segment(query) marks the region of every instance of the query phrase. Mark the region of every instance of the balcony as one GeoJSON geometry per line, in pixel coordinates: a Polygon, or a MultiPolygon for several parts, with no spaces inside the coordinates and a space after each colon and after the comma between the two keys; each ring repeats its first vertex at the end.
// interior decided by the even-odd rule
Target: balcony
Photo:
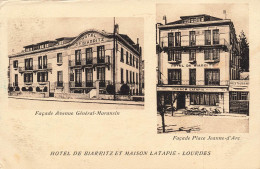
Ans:
{"type": "Polygon", "coordinates": [[[198,80],[194,81],[193,80],[191,84],[189,80],[174,80],[176,81],[172,80],[163,80],[159,81],[158,87],[159,86],[169,85],[186,86],[229,86],[230,82],[229,80],[212,81],[198,80]]]}
{"type": "Polygon", "coordinates": [[[220,61],[219,56],[218,56],[208,55],[210,56],[205,56],[204,62],[207,63],[216,63],[220,61]]]}
{"type": "Polygon", "coordinates": [[[194,48],[198,47],[207,48],[211,47],[212,48],[217,47],[226,48],[230,48],[230,46],[226,39],[220,39],[217,41],[205,41],[205,39],[204,38],[200,39],[196,39],[196,41],[190,41],[188,37],[187,39],[181,39],[181,45],[182,46],[173,44],[172,46],[164,45],[167,43],[161,42],[161,47],[165,50],[166,48],[170,48],[182,50],[184,48],[194,48]]]}
{"type": "Polygon", "coordinates": [[[93,63],[93,59],[91,58],[86,58],[88,59],[84,58],[83,59],[77,60],[69,60],[69,67],[74,67],[87,66],[91,66],[93,63]]]}
{"type": "Polygon", "coordinates": [[[44,71],[52,70],[52,65],[53,64],[49,63],[46,65],[36,65],[28,67],[19,67],[18,71],[20,72],[18,73],[29,72],[44,71]]]}
{"type": "Polygon", "coordinates": [[[93,64],[96,65],[104,65],[102,64],[109,65],[111,63],[111,59],[110,61],[111,57],[107,55],[108,56],[106,56],[103,58],[99,58],[95,57],[93,60],[93,64]]]}
{"type": "Polygon", "coordinates": [[[34,66],[34,70],[36,71],[47,70],[51,70],[52,69],[52,65],[53,64],[49,63],[46,65],[40,65],[42,66],[38,65],[34,66]]]}
{"type": "MultiPolygon", "coordinates": [[[[96,88],[96,82],[98,81],[86,81],[86,82],[84,81],[80,82],[70,81],[69,83],[69,87],[72,88],[96,88]]],[[[104,88],[108,85],[112,84],[113,83],[109,80],[98,80],[99,82],[99,86],[100,88],[104,88]]]]}
{"type": "Polygon", "coordinates": [[[192,64],[192,63],[196,63],[196,58],[194,57],[190,57],[188,62],[192,64]]]}
{"type": "Polygon", "coordinates": [[[169,60],[167,61],[171,64],[176,64],[181,63],[181,60],[179,59],[175,60],[169,60]]]}

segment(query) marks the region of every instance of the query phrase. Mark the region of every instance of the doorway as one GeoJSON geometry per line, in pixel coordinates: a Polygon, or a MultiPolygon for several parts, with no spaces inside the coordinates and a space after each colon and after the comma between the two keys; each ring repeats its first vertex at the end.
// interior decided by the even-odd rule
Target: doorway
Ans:
{"type": "Polygon", "coordinates": [[[177,109],[184,109],[185,107],[185,93],[180,93],[177,99],[177,109]]]}

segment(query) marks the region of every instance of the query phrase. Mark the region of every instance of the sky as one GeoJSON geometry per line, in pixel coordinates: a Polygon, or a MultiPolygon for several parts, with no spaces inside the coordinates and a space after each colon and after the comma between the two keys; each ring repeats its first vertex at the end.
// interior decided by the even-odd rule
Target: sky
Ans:
{"type": "Polygon", "coordinates": [[[206,14],[224,19],[225,19],[225,15],[223,14],[223,10],[226,10],[226,19],[231,19],[234,25],[236,32],[237,36],[239,35],[242,30],[243,30],[247,38],[249,38],[249,8],[248,4],[239,3],[235,4],[236,3],[222,4],[217,3],[213,4],[193,4],[191,3],[187,4],[181,3],[177,3],[179,4],[157,4],[156,9],[156,22],[159,23],[164,23],[163,17],[165,14],[167,18],[167,22],[171,22],[175,21],[180,20],[180,16],[184,16],[202,14],[206,14]]]}
{"type": "MultiPolygon", "coordinates": [[[[61,37],[73,37],[77,36],[84,31],[88,29],[92,29],[103,30],[110,33],[114,33],[113,32],[114,17],[110,17],[104,18],[105,17],[95,18],[90,18],[17,18],[8,20],[8,55],[18,53],[22,51],[24,46],[37,43],[48,40],[54,40],[61,37]]],[[[122,17],[120,18],[115,18],[116,24],[119,24],[119,33],[126,34],[136,43],[139,37],[139,43],[143,48],[144,38],[144,22],[143,18],[133,17],[122,17]]]]}

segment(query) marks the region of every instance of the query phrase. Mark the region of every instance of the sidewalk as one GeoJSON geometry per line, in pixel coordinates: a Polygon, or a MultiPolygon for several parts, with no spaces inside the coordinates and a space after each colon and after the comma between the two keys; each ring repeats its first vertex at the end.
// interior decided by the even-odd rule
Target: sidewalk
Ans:
{"type": "MultiPolygon", "coordinates": [[[[222,114],[218,114],[215,116],[208,116],[204,115],[203,117],[239,117],[244,118],[248,118],[250,117],[245,114],[228,113],[220,113],[222,114]]],[[[184,110],[176,110],[178,111],[174,111],[174,117],[189,116],[187,115],[185,115],[183,111],[184,110]]],[[[167,111],[167,112],[166,114],[170,116],[171,116],[171,111],[167,111]]],[[[189,115],[191,116],[197,116],[195,115],[189,115]]]]}
{"type": "Polygon", "coordinates": [[[125,101],[115,100],[117,101],[111,100],[97,100],[91,99],[93,100],[74,99],[63,99],[51,97],[47,98],[36,98],[26,97],[12,96],[8,96],[8,98],[20,99],[29,100],[34,100],[45,101],[49,101],[66,102],[70,102],[85,103],[89,103],[106,104],[116,104],[125,105],[129,105],[144,106],[144,102],[129,101],[125,101]]]}

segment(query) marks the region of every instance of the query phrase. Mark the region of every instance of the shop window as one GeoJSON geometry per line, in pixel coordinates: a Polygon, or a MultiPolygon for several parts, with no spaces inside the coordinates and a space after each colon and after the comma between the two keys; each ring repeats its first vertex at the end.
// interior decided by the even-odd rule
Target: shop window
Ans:
{"type": "Polygon", "coordinates": [[[219,94],[217,93],[191,93],[190,96],[190,104],[193,105],[202,105],[217,106],[219,103],[219,94]]]}

